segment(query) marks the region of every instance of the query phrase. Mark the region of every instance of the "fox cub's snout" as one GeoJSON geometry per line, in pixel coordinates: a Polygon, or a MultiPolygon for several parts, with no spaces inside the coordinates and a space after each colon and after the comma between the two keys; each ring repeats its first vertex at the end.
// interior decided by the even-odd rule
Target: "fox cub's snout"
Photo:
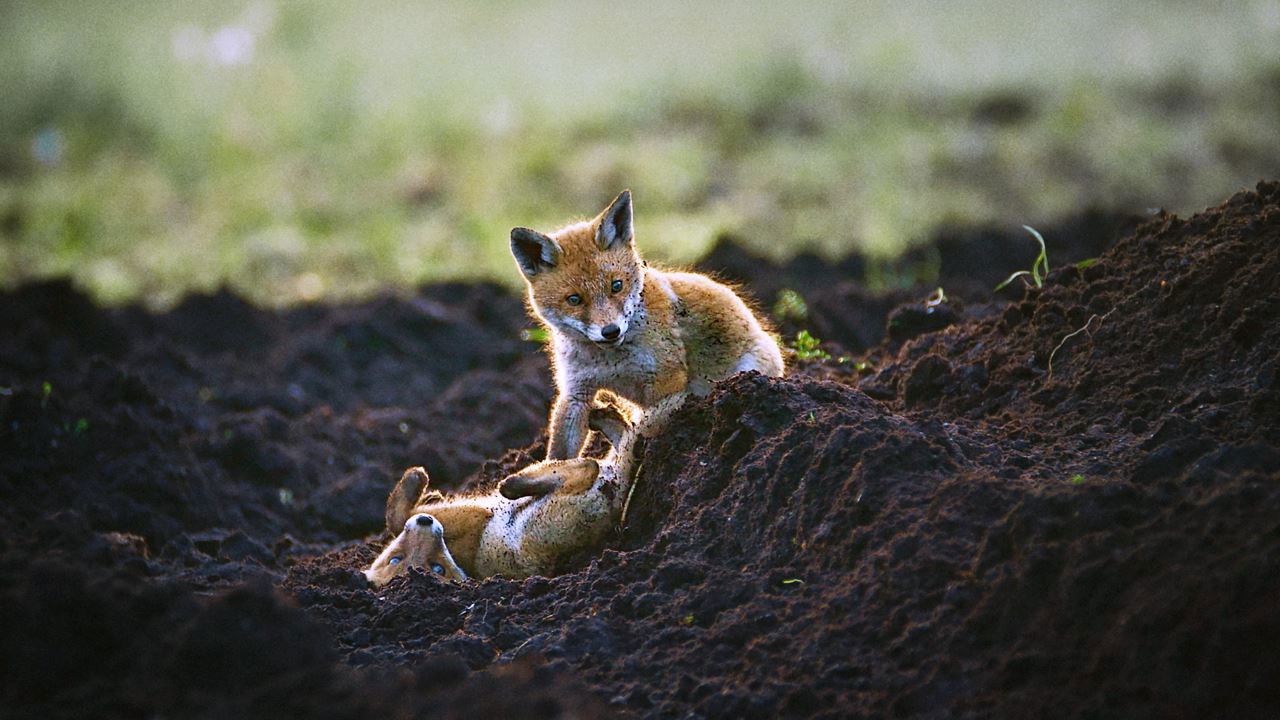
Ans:
{"type": "Polygon", "coordinates": [[[534,313],[561,332],[579,334],[598,344],[617,344],[625,341],[643,290],[642,263],[634,248],[633,217],[630,191],[623,191],[601,215],[571,233],[562,232],[557,234],[564,242],[528,228],[514,228],[511,234],[511,250],[529,286],[529,298],[534,313]]]}

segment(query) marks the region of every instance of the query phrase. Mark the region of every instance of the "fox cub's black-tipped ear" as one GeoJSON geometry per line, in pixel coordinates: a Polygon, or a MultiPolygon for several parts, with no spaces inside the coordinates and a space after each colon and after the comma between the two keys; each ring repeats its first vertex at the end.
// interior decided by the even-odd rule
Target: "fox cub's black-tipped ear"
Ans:
{"type": "Polygon", "coordinates": [[[530,277],[554,267],[558,262],[560,255],[560,248],[554,240],[543,234],[527,228],[517,227],[511,230],[511,250],[523,274],[530,277]]]}
{"type": "Polygon", "coordinates": [[[426,492],[429,484],[429,476],[423,467],[414,467],[405,471],[401,478],[388,496],[385,508],[385,519],[388,531],[394,534],[400,532],[411,513],[412,509],[422,494],[426,492]]]}
{"type": "Polygon", "coordinates": [[[623,190],[604,212],[596,234],[596,238],[598,245],[602,250],[629,244],[633,241],[633,215],[631,194],[629,190],[623,190]]]}

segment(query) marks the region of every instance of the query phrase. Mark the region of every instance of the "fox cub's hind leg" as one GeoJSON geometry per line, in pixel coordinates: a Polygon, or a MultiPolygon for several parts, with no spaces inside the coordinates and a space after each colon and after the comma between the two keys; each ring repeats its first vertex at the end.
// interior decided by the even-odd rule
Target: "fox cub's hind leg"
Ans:
{"type": "Polygon", "coordinates": [[[393,533],[400,532],[416,506],[444,499],[438,491],[428,491],[429,476],[423,467],[414,467],[406,470],[388,497],[386,504],[384,517],[389,531],[393,533]]]}
{"type": "MultiPolygon", "coordinates": [[[[538,497],[553,493],[564,495],[580,494],[589,490],[599,476],[599,463],[593,458],[576,458],[567,460],[549,460],[529,466],[503,480],[498,489],[503,496],[510,499],[534,496],[538,497]]],[[[620,409],[614,405],[609,404],[591,409],[589,420],[590,428],[605,435],[616,449],[629,426],[620,409]]]]}

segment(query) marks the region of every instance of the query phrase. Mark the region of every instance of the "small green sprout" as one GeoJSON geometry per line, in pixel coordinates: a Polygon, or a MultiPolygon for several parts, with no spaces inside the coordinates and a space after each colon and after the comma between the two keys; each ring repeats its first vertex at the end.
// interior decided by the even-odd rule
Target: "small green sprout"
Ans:
{"type": "Polygon", "coordinates": [[[85,434],[90,429],[90,423],[88,419],[82,417],[77,420],[72,431],[77,436],[85,434]]]}
{"type": "Polygon", "coordinates": [[[42,382],[41,397],[41,405],[42,409],[46,407],[53,389],[51,382],[47,381],[42,382]]]}
{"type": "Polygon", "coordinates": [[[774,316],[780,320],[789,320],[802,321],[808,318],[808,310],[807,303],[797,291],[790,289],[782,289],[778,293],[773,309],[774,316]]]}
{"type": "Polygon", "coordinates": [[[693,624],[695,620],[694,614],[688,614],[681,618],[680,624],[688,626],[693,624]]]}
{"type": "Polygon", "coordinates": [[[944,290],[940,285],[927,299],[925,303],[926,307],[933,308],[945,303],[948,301],[944,290]]]}
{"type": "Polygon", "coordinates": [[[550,338],[549,331],[543,327],[538,327],[534,328],[529,328],[521,330],[520,335],[521,340],[528,342],[532,342],[542,344],[549,342],[550,338]]]}
{"type": "Polygon", "coordinates": [[[794,585],[798,584],[803,585],[804,581],[799,578],[789,578],[781,581],[781,584],[786,585],[794,585]]]}
{"type": "Polygon", "coordinates": [[[1079,270],[1084,270],[1091,267],[1099,262],[1099,258],[1095,257],[1082,260],[1074,264],[1074,267],[1079,270]]]}
{"type": "Polygon", "coordinates": [[[821,341],[810,334],[808,330],[802,330],[797,333],[795,340],[791,344],[791,348],[799,359],[829,359],[830,355],[820,347],[821,341]]]}
{"type": "Polygon", "coordinates": [[[1081,474],[1077,473],[1072,476],[1070,480],[1071,484],[1077,486],[1082,485],[1085,481],[1085,477],[1081,474]]]}
{"type": "Polygon", "coordinates": [[[851,365],[856,372],[861,373],[869,373],[874,371],[874,366],[871,361],[865,360],[854,361],[852,357],[848,355],[842,355],[835,359],[837,363],[841,365],[851,365]]]}
{"type": "Polygon", "coordinates": [[[1049,266],[1045,241],[1042,235],[1032,227],[1024,225],[1023,228],[1033,235],[1040,247],[1040,253],[1035,260],[1030,271],[1024,270],[1014,272],[1004,281],[995,287],[994,291],[998,292],[1020,277],[1025,278],[1030,277],[1033,285],[1037,288],[1042,288],[1045,279],[1049,273],[1049,266]]]}

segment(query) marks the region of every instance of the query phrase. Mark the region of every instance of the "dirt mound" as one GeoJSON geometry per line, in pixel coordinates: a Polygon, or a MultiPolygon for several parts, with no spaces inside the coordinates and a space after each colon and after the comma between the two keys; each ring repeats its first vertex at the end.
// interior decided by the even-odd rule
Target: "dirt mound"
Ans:
{"type": "Polygon", "coordinates": [[[995,318],[914,339],[888,358],[887,368],[863,383],[872,394],[892,399],[895,407],[1000,423],[1042,454],[1050,447],[1083,459],[1098,454],[1096,473],[1123,460],[1140,464],[1132,470],[1144,481],[1167,476],[1216,446],[1274,442],[1280,411],[1277,349],[1280,345],[1280,191],[1275,183],[1262,183],[1256,192],[1239,193],[1221,206],[1185,220],[1165,215],[1144,225],[1089,267],[1064,266],[1050,274],[1043,289],[1032,288],[995,318]]]}
{"type": "Polygon", "coordinates": [[[785,381],[741,375],[678,413],[674,432],[648,443],[626,523],[601,552],[572,559],[558,577],[449,584],[416,570],[373,593],[355,570],[378,550],[382,499],[403,466],[423,463],[442,489],[482,486],[539,456],[551,382],[539,347],[518,339],[526,323],[519,299],[493,286],[446,285],[358,304],[265,312],[223,292],[190,299],[170,313],[101,309],[62,282],[33,285],[0,297],[0,324],[12,333],[0,350],[0,612],[13,629],[0,637],[0,700],[16,716],[120,715],[369,717],[406,714],[685,717],[1273,716],[1279,712],[1276,597],[1280,597],[1280,353],[1280,184],[1265,183],[1187,221],[1160,215],[1103,253],[1121,220],[1097,214],[1046,231],[1055,268],[1042,288],[992,296],[989,287],[1035,255],[1022,233],[950,232],[898,268],[908,279],[920,262],[936,267],[949,299],[931,310],[921,303],[934,284],[873,296],[854,282],[868,271],[861,258],[830,265],[810,256],[776,267],[723,244],[703,263],[756,289],[767,307],[781,288],[802,290],[809,316],[784,320],[784,329],[806,327],[858,361],[802,360],[785,381]]]}
{"type": "MultiPolygon", "coordinates": [[[[792,338],[802,328],[829,344],[834,352],[862,353],[877,346],[885,337],[891,313],[905,303],[919,302],[940,286],[950,297],[978,302],[969,315],[982,315],[993,300],[991,290],[1014,270],[1031,267],[1039,250],[1034,240],[1024,230],[998,227],[955,227],[941,229],[933,238],[892,261],[873,261],[856,254],[831,264],[810,253],[801,254],[784,263],[776,263],[747,251],[731,236],[722,236],[695,268],[745,287],[766,310],[774,310],[783,291],[799,292],[805,307],[798,317],[787,307],[775,320],[783,337],[792,338]]],[[[1042,228],[1055,263],[1069,264],[1096,258],[1136,225],[1139,218],[1095,209],[1042,228]]],[[[953,316],[945,323],[926,326],[890,339],[897,340],[948,325],[956,320],[953,316]]]]}

